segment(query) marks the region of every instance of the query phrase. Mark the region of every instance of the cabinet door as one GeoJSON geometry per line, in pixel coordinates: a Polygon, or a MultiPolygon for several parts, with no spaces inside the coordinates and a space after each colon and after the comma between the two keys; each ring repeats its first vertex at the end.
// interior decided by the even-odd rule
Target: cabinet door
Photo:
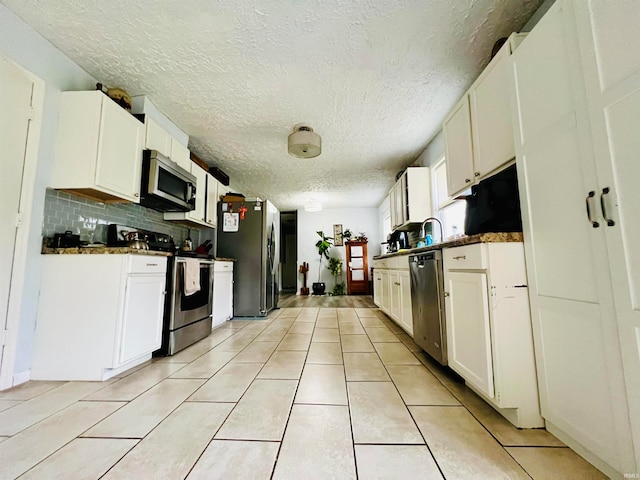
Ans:
{"type": "Polygon", "coordinates": [[[157,123],[147,116],[145,119],[146,130],[145,143],[145,149],[156,150],[163,155],[167,157],[172,157],[172,138],[170,134],[157,123]]]}
{"type": "Polygon", "coordinates": [[[490,323],[488,301],[487,278],[485,273],[454,272],[446,272],[445,279],[445,288],[449,295],[445,300],[447,331],[448,354],[449,366],[458,373],[466,380],[490,398],[494,397],[493,368],[490,323]]]}
{"type": "Polygon", "coordinates": [[[142,355],[150,353],[161,347],[161,341],[164,307],[165,283],[165,275],[131,275],[127,277],[118,359],[118,364],[123,364],[142,355]]]}
{"type": "Polygon", "coordinates": [[[640,167],[638,156],[640,149],[640,53],[636,24],[640,14],[640,2],[619,2],[613,6],[590,0],[586,2],[576,2],[576,10],[581,36],[583,63],[598,173],[598,195],[602,202],[608,221],[603,222],[609,259],[628,402],[635,447],[636,469],[640,464],[640,343],[638,339],[640,335],[640,248],[637,240],[640,236],[639,206],[637,190],[640,167]]]}
{"type": "Polygon", "coordinates": [[[510,54],[510,46],[507,42],[486,68],[470,92],[472,126],[473,124],[473,153],[474,177],[482,178],[515,157],[513,134],[513,126],[509,99],[510,71],[508,61],[510,54]]]}
{"type": "Polygon", "coordinates": [[[459,103],[445,120],[443,127],[445,140],[445,145],[447,168],[447,176],[448,192],[449,196],[453,196],[470,187],[474,179],[473,152],[472,142],[471,121],[469,102],[469,98],[466,94],[459,103]]]}
{"type": "Polygon", "coordinates": [[[373,274],[374,278],[373,295],[373,300],[375,304],[379,307],[381,307],[382,285],[382,277],[381,273],[379,269],[374,269],[373,274]]]}
{"type": "Polygon", "coordinates": [[[401,323],[401,287],[399,275],[399,271],[395,270],[389,270],[389,282],[390,288],[389,307],[390,315],[396,322],[401,323]]]}
{"type": "Polygon", "coordinates": [[[631,471],[628,462],[622,470],[625,459],[631,458],[628,414],[617,335],[617,326],[608,269],[607,249],[604,240],[604,222],[598,211],[599,195],[584,88],[571,1],[557,1],[511,57],[515,76],[516,149],[534,338],[542,415],[547,421],[619,471],[631,471]],[[592,216],[590,222],[585,204],[589,206],[592,216]],[[554,192],[562,192],[560,200],[554,192]]]}
{"type": "Polygon", "coordinates": [[[191,169],[191,173],[197,178],[196,186],[195,205],[195,209],[187,213],[187,216],[192,219],[199,222],[205,222],[206,200],[206,196],[207,172],[199,166],[192,162],[191,169]]]}
{"type": "Polygon", "coordinates": [[[212,326],[217,326],[232,318],[233,314],[233,274],[231,262],[220,262],[228,265],[228,271],[215,271],[214,276],[213,319],[212,326]]]}
{"type": "Polygon", "coordinates": [[[143,125],[134,117],[111,100],[105,97],[102,102],[102,107],[95,180],[95,184],[108,190],[123,198],[139,203],[141,181],[142,139],[143,125]]]}
{"type": "Polygon", "coordinates": [[[207,186],[206,196],[205,219],[206,223],[215,228],[217,221],[218,186],[219,182],[210,174],[206,172],[207,186]]]}
{"type": "Polygon", "coordinates": [[[190,171],[192,162],[190,157],[190,153],[189,149],[173,139],[171,139],[171,159],[184,169],[190,171]]]}
{"type": "Polygon", "coordinates": [[[413,335],[413,320],[412,315],[411,292],[410,278],[409,271],[403,270],[399,272],[400,293],[401,299],[400,303],[401,321],[403,328],[411,335],[413,335]]]}
{"type": "Polygon", "coordinates": [[[389,270],[380,270],[379,274],[381,278],[380,301],[380,308],[386,313],[390,313],[390,283],[389,270]]]}

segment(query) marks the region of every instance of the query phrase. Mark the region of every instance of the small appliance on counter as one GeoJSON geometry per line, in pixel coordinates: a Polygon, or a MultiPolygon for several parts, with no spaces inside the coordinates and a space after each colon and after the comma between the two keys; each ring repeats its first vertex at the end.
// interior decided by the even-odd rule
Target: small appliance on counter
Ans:
{"type": "Polygon", "coordinates": [[[71,248],[80,246],[80,235],[74,233],[70,230],[68,230],[63,233],[55,233],[52,242],[49,246],[52,248],[71,248]]]}
{"type": "Polygon", "coordinates": [[[396,231],[391,233],[387,237],[387,242],[382,243],[387,245],[387,253],[394,253],[406,249],[410,248],[409,244],[409,240],[407,232],[401,231],[396,231]]]}

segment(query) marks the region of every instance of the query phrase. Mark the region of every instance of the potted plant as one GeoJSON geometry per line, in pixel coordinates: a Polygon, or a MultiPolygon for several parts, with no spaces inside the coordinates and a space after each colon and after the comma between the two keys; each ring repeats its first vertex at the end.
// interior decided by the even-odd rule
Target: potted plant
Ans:
{"type": "Polygon", "coordinates": [[[345,283],[343,282],[338,283],[338,277],[342,275],[342,269],[343,263],[341,258],[337,257],[332,257],[329,259],[329,263],[327,267],[331,272],[334,278],[334,285],[333,290],[329,293],[334,296],[339,295],[345,295],[345,283]]]}
{"type": "Polygon", "coordinates": [[[324,282],[320,282],[320,278],[322,269],[322,265],[323,257],[328,260],[329,256],[328,251],[332,245],[333,237],[328,237],[324,235],[323,231],[317,231],[317,233],[320,237],[320,238],[315,245],[318,251],[319,257],[319,267],[318,282],[314,282],[312,285],[313,293],[315,295],[324,295],[325,293],[326,286],[324,282]]]}

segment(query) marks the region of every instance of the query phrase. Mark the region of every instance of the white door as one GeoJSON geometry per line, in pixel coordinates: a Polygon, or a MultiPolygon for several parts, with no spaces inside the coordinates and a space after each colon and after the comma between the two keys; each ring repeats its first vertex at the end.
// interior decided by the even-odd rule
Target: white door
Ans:
{"type": "Polygon", "coordinates": [[[445,289],[449,294],[445,299],[449,366],[458,373],[468,382],[473,385],[490,398],[494,397],[494,386],[491,335],[487,286],[487,277],[485,273],[448,272],[445,275],[445,289]]]}
{"type": "Polygon", "coordinates": [[[516,147],[532,317],[542,415],[554,428],[558,428],[611,465],[620,470],[630,455],[629,426],[609,274],[603,220],[599,212],[599,193],[581,72],[571,1],[557,1],[512,55],[515,78],[516,120],[516,147]]]}
{"type": "Polygon", "coordinates": [[[640,465],[640,247],[638,241],[640,237],[640,199],[637,194],[640,175],[640,54],[636,24],[640,14],[640,2],[617,2],[614,8],[601,2],[591,0],[587,2],[577,2],[576,7],[581,36],[583,61],[599,180],[598,193],[604,218],[603,229],[605,233],[617,315],[628,401],[635,447],[636,465],[640,465]]]}
{"type": "Polygon", "coordinates": [[[21,200],[27,143],[31,121],[32,99],[34,83],[24,72],[7,60],[0,58],[0,132],[0,163],[2,170],[0,177],[0,235],[0,288],[0,389],[8,387],[12,384],[14,352],[9,352],[2,340],[6,329],[12,343],[14,343],[16,333],[14,329],[17,325],[8,325],[9,300],[12,294],[12,278],[14,278],[14,258],[18,228],[18,214],[22,211],[21,200]]]}

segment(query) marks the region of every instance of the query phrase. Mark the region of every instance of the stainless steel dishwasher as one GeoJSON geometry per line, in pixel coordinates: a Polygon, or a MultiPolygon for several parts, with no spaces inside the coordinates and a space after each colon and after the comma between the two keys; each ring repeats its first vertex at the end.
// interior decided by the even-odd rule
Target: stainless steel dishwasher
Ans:
{"type": "Polygon", "coordinates": [[[442,365],[447,365],[446,331],[444,297],[443,264],[441,250],[435,250],[409,256],[414,342],[442,365]]]}

